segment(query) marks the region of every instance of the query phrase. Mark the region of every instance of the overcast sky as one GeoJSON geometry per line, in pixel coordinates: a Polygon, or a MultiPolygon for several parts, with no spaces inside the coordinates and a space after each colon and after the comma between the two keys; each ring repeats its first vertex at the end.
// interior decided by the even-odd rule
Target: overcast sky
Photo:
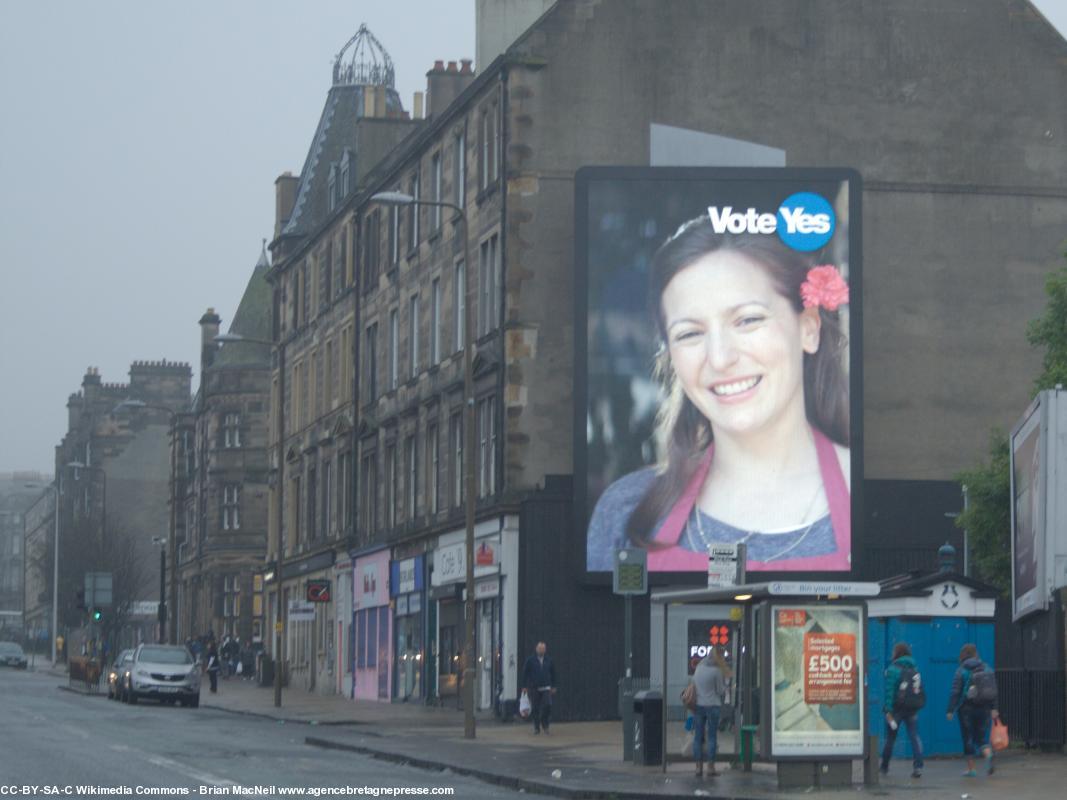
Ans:
{"type": "MultiPolygon", "coordinates": [[[[198,365],[199,317],[212,305],[228,326],[264,239],[273,236],[274,178],[287,169],[299,174],[330,84],[333,57],[364,21],[392,56],[400,98],[408,111],[434,60],[474,59],[474,0],[187,0],[149,3],[132,0],[3,0],[0,4],[0,253],[5,279],[0,296],[0,470],[53,470],[53,449],[66,431],[66,398],[78,390],[87,366],[97,366],[104,382],[126,382],[131,361],[169,359],[198,365]]],[[[1067,0],[1034,0],[1054,24],[1067,33],[1067,0]]]]}

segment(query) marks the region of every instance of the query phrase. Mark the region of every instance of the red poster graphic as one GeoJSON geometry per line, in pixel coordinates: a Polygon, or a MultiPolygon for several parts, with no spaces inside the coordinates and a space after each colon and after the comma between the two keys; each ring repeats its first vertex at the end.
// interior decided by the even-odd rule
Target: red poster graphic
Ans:
{"type": "Polygon", "coordinates": [[[779,627],[803,627],[807,621],[807,614],[805,610],[801,609],[778,609],[777,614],[779,627]]]}
{"type": "Polygon", "coordinates": [[[804,700],[807,705],[826,704],[853,704],[857,702],[857,685],[856,638],[854,634],[809,632],[804,634],[804,700]]]}

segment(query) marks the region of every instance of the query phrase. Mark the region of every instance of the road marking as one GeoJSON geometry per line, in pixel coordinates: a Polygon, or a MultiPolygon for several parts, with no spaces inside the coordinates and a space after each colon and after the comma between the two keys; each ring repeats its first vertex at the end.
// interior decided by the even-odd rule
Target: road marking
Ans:
{"type": "Polygon", "coordinates": [[[119,744],[110,744],[109,747],[115,751],[131,753],[144,757],[151,764],[172,770],[201,783],[219,786],[237,786],[238,784],[233,781],[193,769],[179,762],[119,744]]]}

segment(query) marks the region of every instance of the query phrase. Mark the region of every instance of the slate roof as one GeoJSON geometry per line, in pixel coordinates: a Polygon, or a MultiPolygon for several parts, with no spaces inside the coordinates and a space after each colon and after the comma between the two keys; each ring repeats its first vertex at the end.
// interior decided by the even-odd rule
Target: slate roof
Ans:
{"type": "MultiPolygon", "coordinates": [[[[302,169],[292,212],[281,232],[282,236],[299,236],[313,233],[331,214],[328,203],[328,181],[331,163],[341,163],[346,147],[352,149],[355,163],[359,161],[355,129],[357,120],[364,115],[364,85],[335,85],[329,90],[317,128],[302,169]]],[[[394,89],[386,89],[386,115],[399,114],[402,109],[400,97],[394,89]]],[[[354,177],[358,171],[353,162],[349,192],[354,189],[354,177]]]]}
{"type": "MultiPolygon", "coordinates": [[[[255,266],[229,328],[229,333],[257,339],[271,340],[271,324],[272,290],[265,277],[270,265],[265,246],[255,266]]],[[[269,366],[271,359],[271,346],[249,342],[231,342],[221,345],[210,369],[218,367],[245,366],[269,366]]]]}

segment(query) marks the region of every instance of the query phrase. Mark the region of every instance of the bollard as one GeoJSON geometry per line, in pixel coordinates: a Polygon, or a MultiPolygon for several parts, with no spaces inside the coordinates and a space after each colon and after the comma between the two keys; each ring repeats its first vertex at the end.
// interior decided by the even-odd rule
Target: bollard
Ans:
{"type": "Polygon", "coordinates": [[[877,786],[879,783],[879,764],[880,758],[878,749],[879,739],[878,735],[869,735],[867,753],[863,766],[864,782],[864,786],[877,786]]]}
{"type": "Polygon", "coordinates": [[[741,759],[743,772],[752,772],[754,737],[757,730],[757,726],[751,725],[743,725],[741,728],[741,759]]]}

